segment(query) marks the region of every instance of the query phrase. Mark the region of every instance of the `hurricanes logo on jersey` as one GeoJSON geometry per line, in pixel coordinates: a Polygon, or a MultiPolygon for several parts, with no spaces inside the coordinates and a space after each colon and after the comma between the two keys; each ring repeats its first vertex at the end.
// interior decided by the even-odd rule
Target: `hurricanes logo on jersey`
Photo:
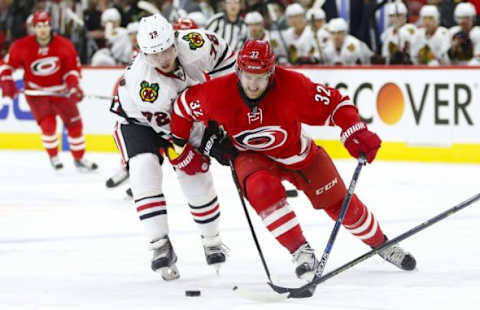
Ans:
{"type": "Polygon", "coordinates": [[[60,61],[59,57],[55,56],[51,56],[53,57],[49,57],[41,58],[33,62],[30,66],[32,73],[37,76],[46,76],[51,75],[57,72],[60,68],[60,61]]]}
{"type": "Polygon", "coordinates": [[[205,41],[204,40],[200,33],[196,32],[190,32],[182,37],[182,39],[188,42],[189,44],[190,49],[195,50],[203,46],[205,41]]]}
{"type": "Polygon", "coordinates": [[[237,134],[233,137],[235,143],[239,148],[244,150],[263,151],[271,150],[277,148],[281,146],[286,142],[287,138],[287,132],[279,126],[266,126],[250,130],[246,130],[241,132],[237,134]]]}
{"type": "Polygon", "coordinates": [[[158,83],[153,83],[151,84],[146,81],[142,81],[140,85],[140,90],[139,94],[143,102],[153,103],[158,97],[159,86],[158,83]]]}

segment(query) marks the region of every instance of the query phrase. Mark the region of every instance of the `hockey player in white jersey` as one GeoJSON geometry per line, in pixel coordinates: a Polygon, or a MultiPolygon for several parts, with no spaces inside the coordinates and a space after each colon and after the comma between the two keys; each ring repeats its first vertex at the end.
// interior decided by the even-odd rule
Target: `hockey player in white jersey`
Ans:
{"type": "Polygon", "coordinates": [[[331,39],[327,44],[323,52],[323,56],[326,64],[331,65],[345,65],[366,64],[370,64],[370,60],[373,55],[373,53],[365,43],[348,34],[348,26],[345,20],[341,18],[335,18],[329,21],[328,28],[331,35],[331,39]]]}
{"type": "Polygon", "coordinates": [[[270,41],[270,32],[265,29],[263,16],[257,11],[253,11],[246,14],[245,18],[245,22],[248,28],[248,39],[251,40],[270,41]]]}
{"type": "Polygon", "coordinates": [[[411,49],[417,30],[416,26],[407,22],[407,8],[403,2],[398,1],[387,4],[386,9],[390,23],[390,25],[383,33],[381,38],[383,43],[382,48],[382,57],[384,57],[386,64],[411,64],[411,49]]]}
{"type": "Polygon", "coordinates": [[[161,272],[164,280],[172,280],[180,277],[176,265],[177,257],[168,236],[168,230],[166,200],[162,189],[163,175],[161,166],[164,156],[162,149],[166,149],[173,167],[182,167],[188,163],[193,163],[194,168],[186,173],[176,168],[176,174],[194,220],[199,226],[207,263],[218,268],[225,260],[228,249],[221,240],[218,227],[220,212],[216,193],[214,189],[212,176],[209,170],[209,159],[193,148],[200,146],[204,127],[199,124],[192,130],[192,138],[183,149],[174,151],[170,147],[170,116],[172,105],[178,93],[188,87],[216,76],[231,72],[235,63],[234,53],[230,50],[226,42],[213,33],[198,29],[175,31],[162,15],[158,14],[140,19],[137,41],[141,51],[126,70],[118,88],[118,99],[112,103],[111,111],[120,116],[114,134],[118,148],[129,168],[131,188],[137,213],[149,239],[153,255],[151,266],[153,270],[161,272]]]}
{"type": "Polygon", "coordinates": [[[312,30],[314,34],[314,39],[320,54],[321,55],[328,42],[330,39],[330,34],[326,26],[326,13],[321,9],[317,9],[313,8],[308,10],[306,15],[307,17],[307,21],[309,22],[309,26],[312,30]]]}
{"type": "Polygon", "coordinates": [[[448,52],[449,58],[453,64],[464,65],[480,65],[480,26],[474,26],[476,15],[475,7],[471,3],[463,2],[458,4],[455,8],[454,14],[457,25],[449,29],[449,33],[451,40],[451,46],[448,52]]]}
{"type": "Polygon", "coordinates": [[[277,57],[281,58],[287,56],[289,64],[301,64],[318,63],[320,58],[320,51],[315,43],[314,34],[311,28],[307,26],[307,21],[305,15],[305,11],[299,3],[289,4],[285,12],[289,28],[281,32],[283,39],[277,32],[272,32],[272,46],[277,57]],[[283,41],[286,44],[288,51],[284,48],[283,41]]]}
{"type": "Polygon", "coordinates": [[[439,12],[435,5],[424,5],[420,11],[420,17],[423,28],[418,29],[418,33],[412,45],[412,60],[414,64],[433,65],[431,66],[449,64],[448,51],[450,47],[450,37],[446,28],[439,26],[439,12]]]}

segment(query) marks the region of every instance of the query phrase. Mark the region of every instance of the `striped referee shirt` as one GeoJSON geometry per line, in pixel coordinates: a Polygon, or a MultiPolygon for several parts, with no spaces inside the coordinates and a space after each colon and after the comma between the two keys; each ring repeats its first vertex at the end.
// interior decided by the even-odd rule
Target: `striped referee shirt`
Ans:
{"type": "Polygon", "coordinates": [[[243,18],[239,17],[236,22],[230,22],[224,13],[219,13],[212,16],[206,28],[208,30],[214,32],[225,40],[228,44],[235,52],[239,51],[243,44],[246,40],[248,35],[248,30],[243,18]]]}

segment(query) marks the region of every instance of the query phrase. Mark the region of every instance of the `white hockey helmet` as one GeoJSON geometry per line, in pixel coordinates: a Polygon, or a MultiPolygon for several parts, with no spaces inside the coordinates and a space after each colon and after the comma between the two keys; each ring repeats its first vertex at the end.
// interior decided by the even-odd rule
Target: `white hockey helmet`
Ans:
{"type": "Polygon", "coordinates": [[[174,31],[172,25],[160,14],[156,14],[146,17],[144,17],[140,20],[138,30],[137,37],[137,41],[141,51],[146,54],[153,54],[161,52],[171,47],[174,43],[174,31]]]}
{"type": "Polygon", "coordinates": [[[334,18],[330,20],[328,24],[328,30],[333,33],[334,32],[342,32],[340,31],[348,32],[348,25],[346,21],[342,18],[334,18]]]}
{"type": "Polygon", "coordinates": [[[437,22],[438,24],[439,18],[439,12],[436,6],[432,5],[425,5],[421,8],[420,13],[420,18],[427,17],[433,17],[437,22]]]}
{"type": "Polygon", "coordinates": [[[256,11],[252,11],[254,12],[250,12],[245,16],[245,20],[244,20],[247,25],[254,24],[263,24],[264,20],[262,15],[258,12],[256,11]]]}
{"type": "Polygon", "coordinates": [[[387,15],[407,15],[407,9],[406,5],[403,2],[399,1],[395,1],[397,2],[388,3],[386,9],[387,15]]]}
{"type": "Polygon", "coordinates": [[[285,15],[288,17],[300,15],[305,15],[305,11],[303,7],[299,4],[298,3],[294,3],[289,5],[288,5],[285,12],[285,15]]]}
{"type": "Polygon", "coordinates": [[[208,21],[203,13],[198,11],[194,11],[196,12],[192,12],[187,15],[187,18],[193,20],[198,27],[200,28],[204,28],[207,24],[208,21]]]}
{"type": "Polygon", "coordinates": [[[101,21],[102,25],[104,25],[108,22],[116,22],[121,20],[121,16],[119,12],[116,8],[108,8],[102,13],[101,17],[101,21]]]}
{"type": "Polygon", "coordinates": [[[455,19],[457,19],[463,17],[470,17],[472,18],[476,16],[476,12],[475,8],[471,3],[467,2],[461,2],[463,3],[459,3],[455,8],[454,13],[455,19]]]}
{"type": "Polygon", "coordinates": [[[326,15],[323,9],[319,8],[319,9],[312,8],[308,10],[306,14],[307,20],[311,21],[314,20],[325,20],[326,16],[326,15]]]}

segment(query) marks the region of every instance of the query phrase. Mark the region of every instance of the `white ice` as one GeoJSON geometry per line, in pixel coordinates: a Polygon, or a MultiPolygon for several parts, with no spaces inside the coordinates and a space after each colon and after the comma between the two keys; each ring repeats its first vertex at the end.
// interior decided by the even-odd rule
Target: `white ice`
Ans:
{"type": "MultiPolygon", "coordinates": [[[[253,242],[228,169],[214,164],[213,169],[222,210],[222,235],[232,254],[218,276],[206,265],[198,233],[169,165],[165,163],[165,192],[168,204],[170,235],[179,258],[180,280],[166,283],[149,268],[150,253],[132,202],[125,198],[126,185],[112,190],[105,189],[104,182],[119,166],[119,156],[114,154],[87,154],[89,158],[99,163],[101,169],[95,174],[82,174],[77,172],[68,153],[61,154],[66,167],[60,174],[52,171],[44,152],[21,152],[1,151],[0,156],[0,310],[92,310],[229,309],[312,309],[347,310],[480,309],[480,203],[475,204],[406,240],[401,245],[416,256],[418,264],[415,272],[402,272],[378,257],[374,257],[321,284],[312,298],[272,302],[251,299],[231,290],[235,284],[245,292],[272,294],[253,242]],[[201,290],[201,297],[185,297],[185,289],[201,290]]],[[[385,233],[392,238],[479,192],[480,165],[435,164],[379,161],[363,169],[356,191],[378,218],[385,233]]],[[[254,224],[274,280],[278,284],[295,286],[301,284],[295,280],[290,255],[273,239],[250,208],[254,224]]],[[[307,238],[320,256],[334,224],[322,211],[313,211],[304,195],[289,200],[300,220],[307,238]]],[[[366,252],[369,248],[341,229],[326,268],[326,272],[366,252]]],[[[335,160],[347,184],[356,164],[354,160],[335,160]]]]}

